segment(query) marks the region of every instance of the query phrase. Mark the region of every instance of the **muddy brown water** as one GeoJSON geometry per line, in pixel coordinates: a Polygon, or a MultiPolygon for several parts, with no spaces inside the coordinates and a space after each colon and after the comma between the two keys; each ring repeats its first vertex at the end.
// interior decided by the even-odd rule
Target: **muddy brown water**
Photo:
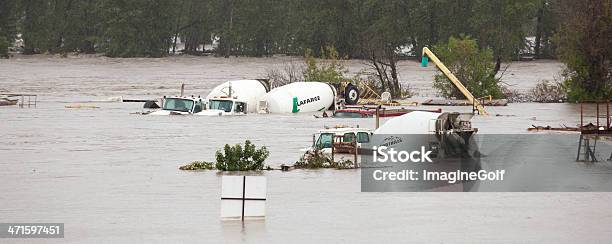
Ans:
{"type": "MultiPolygon", "coordinates": [[[[40,102],[36,108],[0,107],[0,222],[64,222],[65,239],[44,241],[61,243],[120,242],[250,242],[267,241],[275,243],[298,242],[464,242],[476,238],[484,241],[555,242],[606,242],[612,238],[612,213],[609,209],[611,193],[361,193],[359,170],[305,170],[262,172],[268,179],[267,218],[249,222],[220,221],[220,174],[212,171],[186,172],[178,170],[179,166],[195,160],[213,160],[215,150],[226,143],[237,143],[249,139],[258,145],[266,145],[271,153],[268,164],[275,166],[296,161],[301,149],[310,145],[312,133],[326,126],[341,124],[374,128],[374,120],[352,119],[316,119],[310,114],[286,115],[253,115],[237,118],[228,117],[146,116],[129,114],[141,111],[141,104],[105,102],[111,97],[138,98],[154,98],[177,93],[180,83],[184,81],[190,94],[201,95],[225,80],[263,77],[267,68],[292,60],[287,57],[261,59],[251,58],[174,57],[161,59],[124,59],[34,56],[0,61],[0,92],[38,93],[40,102]],[[88,102],[99,109],[68,109],[63,106],[88,102]]],[[[476,117],[472,123],[483,133],[523,133],[531,125],[575,125],[579,120],[577,106],[572,104],[512,104],[506,107],[491,107],[489,112],[505,116],[476,117]]],[[[504,80],[523,90],[531,89],[539,79],[553,79],[563,66],[551,61],[513,63],[504,80]]],[[[418,62],[404,61],[400,63],[402,79],[425,95],[434,93],[430,87],[434,68],[420,68],[418,62]]],[[[349,72],[357,72],[365,65],[358,61],[350,61],[349,72]]],[[[446,111],[468,112],[471,108],[441,107],[446,111]]],[[[32,240],[6,239],[2,243],[26,243],[32,240]]]]}

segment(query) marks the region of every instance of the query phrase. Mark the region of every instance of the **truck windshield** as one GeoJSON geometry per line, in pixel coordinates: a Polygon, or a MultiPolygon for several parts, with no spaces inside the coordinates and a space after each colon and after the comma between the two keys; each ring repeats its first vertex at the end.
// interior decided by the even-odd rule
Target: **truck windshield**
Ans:
{"type": "Polygon", "coordinates": [[[330,148],[331,148],[332,145],[333,135],[332,133],[322,133],[319,137],[316,143],[315,147],[319,149],[330,148]]]}
{"type": "Polygon", "coordinates": [[[209,108],[215,110],[222,110],[226,112],[230,112],[232,111],[233,103],[232,101],[224,100],[210,100],[210,104],[209,108]]]}
{"type": "Polygon", "coordinates": [[[165,110],[178,111],[185,112],[189,112],[193,106],[193,100],[174,98],[166,98],[165,101],[163,108],[165,110]]]}

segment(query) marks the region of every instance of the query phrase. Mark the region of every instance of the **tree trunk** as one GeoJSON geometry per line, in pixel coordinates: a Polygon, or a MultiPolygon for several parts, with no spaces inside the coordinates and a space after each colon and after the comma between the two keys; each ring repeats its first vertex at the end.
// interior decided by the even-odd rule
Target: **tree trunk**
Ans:
{"type": "Polygon", "coordinates": [[[543,17],[544,9],[546,6],[546,0],[541,0],[542,3],[538,11],[536,21],[536,28],[535,45],[534,47],[535,57],[539,59],[541,55],[541,41],[543,33],[542,32],[542,25],[543,25],[542,21],[543,17]]]}
{"type": "Polygon", "coordinates": [[[233,14],[234,10],[233,5],[233,0],[230,0],[230,4],[229,5],[230,9],[229,20],[229,28],[228,32],[226,36],[226,45],[225,56],[223,57],[228,58],[231,54],[232,43],[233,27],[233,14]]]}

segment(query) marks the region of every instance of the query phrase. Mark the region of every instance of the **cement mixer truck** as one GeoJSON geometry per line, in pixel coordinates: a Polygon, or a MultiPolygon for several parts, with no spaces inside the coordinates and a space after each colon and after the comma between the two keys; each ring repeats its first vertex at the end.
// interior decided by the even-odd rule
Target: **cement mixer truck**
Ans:
{"type": "Polygon", "coordinates": [[[212,116],[233,115],[244,115],[248,113],[253,113],[257,111],[257,103],[269,90],[269,85],[266,80],[236,80],[232,81],[228,81],[215,87],[206,97],[207,109],[197,114],[198,115],[212,116]]]}
{"type": "Polygon", "coordinates": [[[270,90],[267,80],[235,80],[225,82],[213,88],[211,92],[204,99],[192,97],[164,97],[162,110],[151,114],[157,115],[180,114],[190,114],[202,116],[213,116],[244,115],[248,113],[292,113],[319,112],[329,110],[335,110],[340,102],[348,104],[356,104],[359,98],[359,90],[350,83],[336,86],[341,87],[342,95],[338,96],[338,88],[331,84],[320,82],[295,82],[270,90]]]}
{"type": "MultiPolygon", "coordinates": [[[[228,81],[214,88],[205,99],[207,103],[207,109],[195,115],[242,115],[255,112],[264,113],[284,113],[315,112],[329,110],[335,110],[338,102],[338,95],[337,88],[333,85],[321,82],[295,82],[269,90],[269,83],[265,80],[238,80],[236,81],[228,81]]],[[[358,89],[351,85],[343,85],[343,95],[345,102],[352,104],[356,103],[359,97],[358,89]]]]}
{"type": "Polygon", "coordinates": [[[336,110],[339,102],[339,97],[343,97],[345,103],[351,104],[355,104],[359,98],[358,88],[351,85],[339,86],[344,88],[343,95],[339,96],[337,87],[331,84],[320,82],[294,82],[274,89],[269,92],[259,101],[258,110],[261,113],[280,113],[319,112],[329,110],[336,110]]]}

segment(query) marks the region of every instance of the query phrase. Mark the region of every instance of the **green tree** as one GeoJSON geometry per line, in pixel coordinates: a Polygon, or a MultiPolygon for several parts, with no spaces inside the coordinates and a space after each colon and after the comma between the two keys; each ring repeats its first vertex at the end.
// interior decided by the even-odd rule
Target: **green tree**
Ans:
{"type": "Polygon", "coordinates": [[[567,68],[564,73],[565,79],[565,85],[568,90],[568,100],[573,101],[608,99],[612,98],[612,64],[611,60],[612,54],[612,1],[588,0],[580,1],[560,0],[559,16],[564,16],[556,41],[558,45],[557,53],[560,59],[566,64],[567,68]]]}
{"type": "Polygon", "coordinates": [[[537,7],[536,1],[532,0],[476,0],[473,6],[473,14],[469,20],[472,26],[473,36],[478,39],[480,47],[487,47],[493,50],[495,57],[500,57],[504,59],[518,58],[519,51],[526,47],[526,37],[528,33],[528,27],[536,14],[537,7]]]}
{"type": "Polygon", "coordinates": [[[101,6],[104,20],[101,44],[106,55],[112,57],[159,57],[167,55],[171,46],[172,31],[173,32],[171,10],[173,6],[173,1],[169,0],[160,0],[156,1],[142,0],[105,0],[101,6]]]}
{"type": "Polygon", "coordinates": [[[558,29],[558,20],[559,16],[556,15],[553,8],[554,1],[550,0],[541,0],[537,2],[538,6],[538,10],[536,16],[535,31],[534,55],[538,58],[553,58],[555,54],[555,46],[553,42],[553,38],[555,33],[558,29]]]}
{"type": "MultiPolygon", "coordinates": [[[[203,46],[211,43],[212,28],[211,7],[210,1],[198,0],[183,0],[181,1],[176,1],[178,6],[177,11],[173,16],[176,20],[174,38],[174,42],[180,36],[185,45],[185,52],[189,54],[198,54],[198,50],[201,44],[203,46]]],[[[201,52],[205,52],[204,48],[201,52]]]]}
{"type": "Polygon", "coordinates": [[[398,72],[397,63],[399,59],[398,51],[410,41],[411,30],[407,16],[411,14],[409,10],[412,6],[406,5],[404,1],[396,1],[367,1],[362,5],[366,7],[358,13],[361,28],[357,38],[360,52],[360,56],[368,60],[371,68],[374,72],[382,91],[389,91],[393,97],[402,97],[398,72]]]}
{"type": "Polygon", "coordinates": [[[307,48],[305,56],[306,68],[303,74],[305,81],[313,81],[324,82],[333,84],[337,84],[345,80],[344,76],[347,72],[345,65],[334,47],[327,47],[321,51],[323,60],[323,62],[319,62],[311,55],[311,51],[307,48]]]}
{"type": "Polygon", "coordinates": [[[53,47],[51,35],[51,25],[50,18],[51,2],[46,0],[22,0],[20,8],[23,10],[23,19],[21,25],[21,29],[23,33],[22,37],[24,42],[24,47],[23,54],[33,54],[47,51],[52,47],[53,47]]]}
{"type": "Polygon", "coordinates": [[[243,146],[239,144],[232,146],[226,144],[223,151],[219,150],[216,153],[216,162],[215,166],[218,170],[227,171],[238,171],[261,170],[265,167],[264,163],[269,155],[269,152],[266,147],[258,148],[248,140],[246,140],[243,146]]]}
{"type": "MultiPolygon", "coordinates": [[[[489,48],[480,49],[477,44],[476,40],[462,35],[460,38],[450,37],[447,43],[436,45],[433,50],[438,57],[474,96],[482,97],[491,95],[496,98],[502,97],[502,93],[499,84],[499,79],[495,77],[495,63],[493,60],[493,51],[489,48]]],[[[440,73],[435,76],[434,86],[444,97],[449,97],[464,98],[463,94],[459,91],[445,75],[440,73]]]]}
{"type": "Polygon", "coordinates": [[[74,52],[95,53],[95,45],[98,40],[98,29],[96,25],[100,20],[99,12],[97,1],[93,0],[53,0],[51,3],[51,13],[48,17],[48,21],[51,23],[50,43],[50,47],[49,51],[54,53],[61,52],[74,52]]]}
{"type": "Polygon", "coordinates": [[[17,31],[17,23],[18,11],[17,9],[18,5],[16,0],[5,0],[0,2],[0,57],[8,57],[8,48],[12,44],[16,37],[17,31]]]}

